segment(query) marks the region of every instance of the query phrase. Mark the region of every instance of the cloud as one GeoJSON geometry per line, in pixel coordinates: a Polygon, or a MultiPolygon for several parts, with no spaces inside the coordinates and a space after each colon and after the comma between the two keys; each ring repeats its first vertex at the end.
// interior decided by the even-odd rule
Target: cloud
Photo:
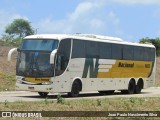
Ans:
{"type": "Polygon", "coordinates": [[[1,18],[0,23],[0,27],[1,25],[0,30],[0,36],[3,32],[4,34],[5,27],[15,19],[20,18],[22,18],[28,20],[28,18],[24,16],[19,15],[19,14],[8,12],[1,10],[0,11],[0,20],[1,18]]]}
{"type": "Polygon", "coordinates": [[[154,5],[160,4],[160,0],[112,0],[112,2],[117,3],[128,5],[132,5],[139,4],[147,5],[156,4],[154,5]]]}
{"type": "Polygon", "coordinates": [[[122,33],[119,27],[120,21],[120,20],[116,14],[112,11],[104,11],[104,9],[106,6],[106,1],[104,0],[101,1],[97,0],[87,0],[89,1],[82,2],[77,5],[75,9],[75,10],[70,13],[67,14],[64,18],[59,20],[55,20],[54,18],[49,17],[44,19],[40,21],[36,24],[33,25],[37,28],[39,28],[37,33],[72,33],[70,34],[77,33],[96,34],[102,34],[107,35],[111,34],[111,30],[117,34],[118,34],[122,33]]]}
{"type": "MultiPolygon", "coordinates": [[[[124,24],[124,21],[121,21],[119,14],[114,11],[114,9],[110,8],[110,4],[112,6],[120,6],[118,5],[125,6],[129,6],[134,5],[135,7],[138,5],[156,5],[160,4],[160,0],[85,0],[78,4],[73,11],[67,14],[61,19],[56,19],[51,17],[47,17],[38,22],[39,23],[34,24],[35,28],[38,28],[38,33],[71,33],[71,34],[75,33],[96,34],[112,36],[120,37],[126,39],[124,40],[134,41],[140,38],[136,38],[134,37],[139,35],[134,33],[133,29],[131,34],[127,28],[127,24],[124,24]]],[[[159,15],[159,12],[156,14],[159,15]]],[[[131,25],[130,25],[128,26],[133,26],[131,25]]],[[[139,27],[138,25],[137,28],[139,27]]]]}

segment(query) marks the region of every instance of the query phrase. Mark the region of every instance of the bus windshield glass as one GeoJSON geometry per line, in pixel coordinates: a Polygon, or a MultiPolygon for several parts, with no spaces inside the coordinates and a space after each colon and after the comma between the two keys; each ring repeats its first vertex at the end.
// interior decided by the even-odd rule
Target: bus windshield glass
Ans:
{"type": "Polygon", "coordinates": [[[34,39],[28,40],[29,39],[25,40],[22,42],[21,50],[40,50],[47,51],[51,51],[57,48],[58,42],[58,40],[48,39],[34,39]]]}
{"type": "Polygon", "coordinates": [[[17,63],[17,65],[16,74],[21,76],[36,77],[50,77],[54,75],[53,65],[50,64],[50,56],[52,50],[57,49],[58,44],[58,40],[50,40],[46,39],[42,40],[41,39],[35,40],[28,40],[28,39],[23,41],[21,48],[19,52],[17,63]]]}

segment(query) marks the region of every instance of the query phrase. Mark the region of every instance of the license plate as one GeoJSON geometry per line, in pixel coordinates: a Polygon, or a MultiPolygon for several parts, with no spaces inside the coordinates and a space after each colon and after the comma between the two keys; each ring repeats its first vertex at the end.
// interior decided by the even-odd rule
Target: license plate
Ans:
{"type": "Polygon", "coordinates": [[[34,90],[34,87],[28,87],[28,89],[33,90],[34,90]]]}

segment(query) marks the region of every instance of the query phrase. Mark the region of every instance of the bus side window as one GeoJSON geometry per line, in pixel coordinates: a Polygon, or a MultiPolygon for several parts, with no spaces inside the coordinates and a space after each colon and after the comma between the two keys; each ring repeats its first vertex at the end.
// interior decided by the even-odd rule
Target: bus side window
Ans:
{"type": "Polygon", "coordinates": [[[85,42],[86,41],[82,40],[75,39],[74,41],[73,39],[73,43],[72,54],[72,58],[86,58],[86,47],[85,42]]]}
{"type": "Polygon", "coordinates": [[[86,58],[99,58],[99,52],[98,43],[96,42],[91,41],[93,42],[90,41],[86,41],[86,58]]]}
{"type": "Polygon", "coordinates": [[[143,47],[139,47],[135,46],[134,49],[134,60],[141,61],[145,60],[144,59],[144,48],[143,47]]]}
{"type": "Polygon", "coordinates": [[[57,70],[61,71],[59,70],[65,70],[65,64],[64,59],[64,55],[58,55],[57,58],[56,66],[57,70]]]}
{"type": "Polygon", "coordinates": [[[123,47],[123,59],[126,60],[130,60],[134,59],[134,50],[133,46],[129,46],[125,45],[123,47]]]}
{"type": "Polygon", "coordinates": [[[111,59],[111,44],[109,43],[99,43],[99,54],[101,59],[111,59]]]}
{"type": "Polygon", "coordinates": [[[122,45],[118,44],[112,44],[112,59],[116,59],[121,60],[122,58],[122,45]]]}
{"type": "Polygon", "coordinates": [[[65,70],[66,69],[69,62],[70,56],[71,42],[71,40],[69,39],[65,39],[67,40],[62,40],[60,43],[59,48],[57,54],[56,69],[56,75],[61,75],[65,70]]]}

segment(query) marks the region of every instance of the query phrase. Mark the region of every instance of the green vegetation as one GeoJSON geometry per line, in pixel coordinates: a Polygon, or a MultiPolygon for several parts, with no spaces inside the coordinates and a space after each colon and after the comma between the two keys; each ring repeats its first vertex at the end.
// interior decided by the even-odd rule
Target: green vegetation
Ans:
{"type": "Polygon", "coordinates": [[[34,34],[34,31],[32,27],[30,22],[26,20],[22,19],[15,19],[12,23],[8,24],[5,29],[5,33],[3,35],[2,33],[2,38],[0,38],[6,42],[4,42],[0,43],[4,46],[19,46],[23,38],[23,37],[34,34]]]}
{"type": "Polygon", "coordinates": [[[9,46],[18,47],[20,45],[16,43],[18,42],[4,41],[6,42],[2,41],[4,42],[0,42],[0,46],[9,46]]]}
{"type": "MultiPolygon", "coordinates": [[[[23,102],[19,101],[12,103],[13,102],[8,102],[0,103],[0,111],[11,111],[9,110],[16,111],[57,111],[159,111],[160,109],[160,104],[159,102],[160,98],[141,98],[134,97],[130,98],[114,98],[96,99],[86,99],[68,100],[64,100],[66,101],[62,104],[57,103],[57,101],[55,100],[48,100],[47,98],[47,103],[46,105],[46,100],[38,102],[23,102]]],[[[80,119],[84,119],[86,118],[82,118],[80,119]]],[[[86,119],[90,119],[92,118],[88,118],[86,119]]],[[[105,119],[107,118],[102,118],[105,119]]]]}
{"type": "Polygon", "coordinates": [[[30,35],[34,34],[34,30],[33,30],[31,25],[29,21],[22,19],[15,19],[13,22],[6,27],[5,32],[6,33],[10,35],[16,36],[16,35],[20,38],[22,38],[28,35],[30,35]]]}
{"type": "Polygon", "coordinates": [[[10,91],[15,90],[15,82],[16,82],[15,78],[15,74],[11,73],[1,73],[0,71],[0,79],[1,83],[0,87],[0,91],[10,91]]]}
{"type": "Polygon", "coordinates": [[[157,56],[160,56],[160,38],[156,38],[156,39],[145,37],[147,38],[144,38],[140,39],[140,43],[152,43],[156,48],[156,52],[157,56]]]}
{"type": "Polygon", "coordinates": [[[52,111],[67,111],[65,110],[72,111],[111,111],[109,110],[118,111],[129,111],[127,110],[134,111],[159,111],[160,109],[160,103],[158,102],[160,99],[160,98],[106,98],[104,99],[98,99],[99,102],[100,100],[101,104],[102,105],[97,104],[97,100],[97,99],[85,99],[69,100],[65,100],[64,104],[60,104],[53,100],[47,100],[47,104],[46,105],[46,99],[44,99],[45,102],[23,102],[19,101],[14,103],[10,103],[6,101],[5,103],[0,103],[0,110],[9,110],[18,111],[16,110],[23,111],[31,111],[37,110],[41,111],[42,110],[47,111],[51,110],[52,111]]]}
{"type": "Polygon", "coordinates": [[[61,94],[58,94],[57,97],[57,103],[64,104],[64,101],[65,103],[63,96],[62,98],[61,94]]]}

